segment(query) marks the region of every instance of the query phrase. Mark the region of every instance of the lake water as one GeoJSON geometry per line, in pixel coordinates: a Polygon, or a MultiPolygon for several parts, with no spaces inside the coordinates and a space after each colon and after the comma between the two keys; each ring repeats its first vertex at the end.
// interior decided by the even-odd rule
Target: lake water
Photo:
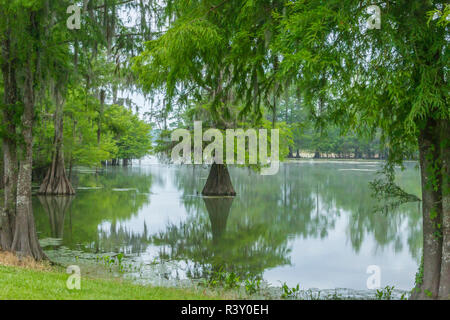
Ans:
{"type": "MultiPolygon", "coordinates": [[[[246,168],[230,168],[231,178],[237,193],[236,198],[203,198],[199,196],[208,174],[208,168],[199,166],[175,166],[145,163],[127,168],[106,168],[96,175],[94,171],[79,170],[74,180],[77,193],[76,197],[35,197],[33,202],[39,236],[52,257],[63,251],[70,257],[72,252],[91,254],[122,252],[128,260],[154,271],[156,265],[158,272],[135,272],[134,276],[154,280],[155,276],[166,280],[201,279],[211,271],[224,270],[246,276],[261,276],[272,285],[278,286],[285,281],[290,287],[300,283],[302,288],[330,289],[335,288],[366,289],[368,265],[378,265],[381,271],[381,285],[407,290],[412,289],[421,254],[422,227],[419,203],[407,203],[387,213],[376,212],[374,208],[378,203],[372,198],[369,183],[381,167],[380,162],[354,161],[298,161],[282,165],[278,174],[273,176],[261,176],[246,168]]],[[[398,182],[407,192],[420,195],[419,172],[414,163],[409,163],[406,171],[399,172],[398,182]]]]}

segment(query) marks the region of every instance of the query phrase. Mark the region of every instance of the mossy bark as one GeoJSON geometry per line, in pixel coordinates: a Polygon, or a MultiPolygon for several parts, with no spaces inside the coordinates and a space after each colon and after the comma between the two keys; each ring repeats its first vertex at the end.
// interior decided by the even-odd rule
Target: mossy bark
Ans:
{"type": "Polygon", "coordinates": [[[3,164],[3,169],[2,182],[4,190],[4,201],[2,210],[0,210],[0,247],[4,250],[10,250],[13,240],[14,222],[16,207],[18,162],[17,157],[17,149],[15,137],[16,135],[16,126],[14,121],[16,105],[18,101],[18,92],[16,74],[16,61],[10,57],[11,46],[13,46],[10,31],[7,30],[1,43],[2,50],[2,62],[1,68],[3,79],[4,97],[3,120],[5,133],[2,138],[3,164]]]}
{"type": "Polygon", "coordinates": [[[22,137],[24,142],[23,153],[20,160],[17,188],[17,197],[16,214],[13,243],[12,241],[11,251],[23,256],[29,256],[38,261],[46,258],[46,257],[40,245],[36,231],[32,206],[32,194],[31,189],[33,154],[33,132],[34,106],[34,92],[32,82],[31,62],[28,61],[25,71],[24,98],[24,111],[22,117],[22,137]]]}
{"type": "Polygon", "coordinates": [[[441,125],[441,142],[442,174],[442,250],[442,256],[439,289],[439,298],[450,300],[450,139],[449,135],[450,131],[450,120],[442,120],[441,125]]]}
{"type": "Polygon", "coordinates": [[[449,183],[449,141],[448,120],[440,120],[428,119],[419,135],[419,145],[422,191],[423,233],[423,275],[412,294],[410,299],[449,299],[450,291],[450,236],[449,183]]]}

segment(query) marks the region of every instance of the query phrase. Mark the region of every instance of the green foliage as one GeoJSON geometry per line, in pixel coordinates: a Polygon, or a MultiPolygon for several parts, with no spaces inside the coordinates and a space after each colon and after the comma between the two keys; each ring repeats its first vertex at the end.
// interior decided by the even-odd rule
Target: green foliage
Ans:
{"type": "Polygon", "coordinates": [[[119,272],[122,273],[126,271],[126,267],[123,263],[124,254],[122,253],[118,253],[117,255],[111,256],[107,255],[99,257],[97,255],[97,261],[101,261],[109,270],[111,273],[113,270],[113,266],[116,266],[119,272]]]}
{"type": "MultiPolygon", "coordinates": [[[[424,35],[434,30],[436,26],[426,26],[426,11],[434,7],[405,1],[389,7],[389,14],[382,13],[384,28],[376,31],[366,30],[365,23],[367,19],[366,6],[349,1],[299,1],[295,2],[275,1],[267,9],[263,1],[226,1],[216,7],[211,1],[184,2],[186,1],[168,1],[166,14],[174,18],[167,31],[160,38],[149,43],[146,50],[134,61],[134,69],[145,91],[163,90],[170,99],[177,97],[177,103],[189,105],[191,100],[208,105],[209,117],[217,125],[226,123],[236,112],[250,123],[274,112],[274,120],[282,118],[290,125],[294,139],[293,148],[316,152],[372,157],[376,154],[389,154],[390,161],[399,162],[417,152],[417,132],[420,128],[420,123],[428,114],[449,117],[444,88],[440,72],[445,72],[446,53],[438,57],[435,68],[414,67],[417,62],[410,53],[415,51],[427,61],[435,56],[422,47],[430,45],[433,50],[445,46],[444,30],[438,29],[427,43],[424,35]],[[413,24],[406,13],[418,11],[417,22],[413,24]],[[293,91],[298,98],[295,108],[289,106],[293,91]],[[235,109],[228,104],[236,101],[244,107],[235,109]],[[419,47],[409,43],[410,38],[419,43],[419,47]],[[304,116],[295,116],[302,111],[304,116]],[[280,98],[284,92],[287,98],[280,98]]],[[[445,16],[448,11],[447,5],[439,16],[445,16]]]]}
{"type": "Polygon", "coordinates": [[[99,111],[99,104],[98,100],[86,95],[82,89],[71,90],[65,109],[65,121],[64,142],[66,157],[73,165],[90,166],[99,166],[101,161],[109,160],[114,158],[127,159],[138,159],[150,153],[151,147],[151,138],[150,133],[151,127],[139,118],[129,110],[122,106],[115,105],[105,106],[101,128],[100,142],[99,139],[99,127],[98,123],[99,111]]]}
{"type": "Polygon", "coordinates": [[[286,299],[293,299],[297,298],[300,292],[300,287],[298,283],[296,287],[294,287],[290,288],[286,283],[283,283],[281,288],[283,292],[281,296],[281,298],[286,299]]]}
{"type": "MultiPolygon", "coordinates": [[[[16,106],[5,106],[3,98],[0,103],[0,109],[11,114],[10,122],[20,125],[24,98],[22,93],[24,66],[30,63],[36,94],[34,111],[36,115],[34,130],[34,166],[39,169],[47,167],[53,159],[56,112],[56,96],[60,95],[64,118],[64,153],[66,162],[70,167],[74,165],[99,166],[100,162],[118,157],[131,158],[140,158],[149,153],[151,146],[150,127],[122,106],[122,118],[128,125],[119,135],[104,124],[103,114],[108,107],[100,97],[112,91],[115,100],[119,85],[123,89],[129,88],[132,82],[128,72],[127,58],[150,34],[144,18],[148,17],[154,5],[139,5],[135,3],[124,3],[119,0],[108,0],[106,4],[104,0],[76,1],[17,0],[19,1],[0,1],[0,63],[3,71],[12,69],[17,81],[13,84],[19,88],[16,106]],[[137,29],[125,25],[123,19],[119,19],[119,7],[138,8],[143,17],[139,23],[143,34],[133,38],[121,36],[137,29]],[[67,8],[73,4],[83,6],[82,25],[81,30],[70,30],[65,23],[68,17],[67,8]]],[[[0,135],[9,135],[20,142],[13,132],[6,132],[0,125],[0,135]]]]}
{"type": "Polygon", "coordinates": [[[274,45],[284,57],[281,67],[285,76],[292,74],[298,76],[297,86],[308,91],[304,102],[313,110],[320,109],[320,101],[324,102],[320,117],[352,127],[359,132],[370,132],[377,127],[381,129],[381,140],[389,143],[390,149],[389,157],[393,161],[401,161],[411,148],[415,146],[418,132],[424,124],[425,118],[450,118],[444,80],[448,55],[446,49],[445,30],[426,23],[426,13],[435,7],[429,2],[405,1],[396,2],[383,10],[383,27],[379,30],[365,30],[364,24],[367,18],[363,11],[365,7],[352,1],[329,1],[325,4],[320,1],[294,2],[287,5],[285,14],[280,17],[280,36],[274,45]]]}
{"type": "Polygon", "coordinates": [[[235,273],[233,272],[224,272],[222,268],[221,268],[217,271],[215,271],[211,272],[209,277],[207,280],[206,284],[211,287],[222,287],[226,289],[234,289],[240,286],[241,284],[241,280],[239,276],[235,273]]]}
{"type": "Polygon", "coordinates": [[[437,16],[437,21],[436,23],[438,26],[445,27],[449,24],[450,20],[449,18],[450,16],[450,4],[446,3],[445,2],[443,10],[437,9],[433,10],[428,13],[429,18],[428,23],[431,23],[437,16]]]}
{"type": "Polygon", "coordinates": [[[234,272],[224,272],[222,267],[217,271],[210,272],[208,279],[204,281],[204,285],[209,287],[218,288],[218,287],[230,290],[236,289],[242,286],[245,288],[245,292],[249,295],[253,295],[257,293],[261,290],[261,277],[248,277],[245,279],[243,279],[234,272]]]}
{"type": "MultiPolygon", "coordinates": [[[[167,110],[172,111],[173,104],[186,106],[186,112],[195,115],[190,111],[203,108],[209,112],[203,114],[207,120],[212,122],[211,126],[221,129],[238,127],[236,122],[241,121],[258,128],[262,115],[262,110],[258,108],[264,96],[268,101],[276,98],[281,93],[279,82],[270,70],[270,63],[278,64],[278,58],[267,53],[266,41],[275,31],[272,16],[260,3],[252,1],[225,1],[218,5],[213,1],[191,1],[175,0],[166,2],[167,7],[163,19],[169,17],[171,22],[167,31],[159,39],[149,42],[145,51],[135,59],[133,68],[143,89],[147,92],[163,91],[168,99],[167,110]],[[258,97],[254,99],[251,92],[257,92],[258,97]],[[252,82],[243,84],[244,79],[252,82]]],[[[283,1],[276,1],[270,6],[281,9],[283,1]]],[[[200,119],[196,116],[187,118],[188,122],[200,119]]],[[[276,102],[269,102],[264,104],[273,108],[276,102]]]]}
{"type": "Polygon", "coordinates": [[[415,285],[413,291],[416,290],[420,290],[417,288],[420,288],[423,282],[423,278],[424,266],[423,261],[423,257],[422,255],[421,261],[419,265],[418,271],[416,272],[415,279],[415,285]]]}
{"type": "Polygon", "coordinates": [[[104,120],[106,127],[112,134],[117,147],[117,152],[113,154],[113,158],[128,159],[138,159],[143,157],[149,153],[152,147],[150,134],[151,128],[148,124],[141,120],[129,110],[122,106],[112,105],[106,109],[104,116],[104,120]]]}
{"type": "Polygon", "coordinates": [[[376,292],[375,297],[376,300],[391,300],[392,298],[392,293],[394,289],[394,286],[390,287],[391,286],[386,286],[386,287],[382,289],[378,289],[376,292]]]}
{"type": "Polygon", "coordinates": [[[88,96],[84,90],[80,88],[70,90],[65,108],[64,144],[66,157],[73,165],[88,166],[98,166],[102,160],[106,160],[112,158],[113,154],[117,152],[117,147],[113,139],[111,134],[103,134],[99,143],[97,135],[98,127],[96,119],[98,116],[98,100],[88,96]]]}
{"type": "Polygon", "coordinates": [[[169,99],[173,97],[180,83],[188,84],[192,81],[198,81],[199,85],[203,83],[202,69],[210,62],[217,61],[219,55],[223,48],[223,40],[217,27],[202,19],[194,19],[187,21],[179,21],[160,38],[147,43],[146,51],[136,58],[133,69],[139,76],[139,78],[145,90],[150,91],[163,86],[167,88],[167,94],[169,99]]]}
{"type": "Polygon", "coordinates": [[[251,279],[246,279],[244,283],[247,294],[252,295],[256,294],[257,293],[261,290],[261,278],[257,277],[255,277],[251,279]]]}

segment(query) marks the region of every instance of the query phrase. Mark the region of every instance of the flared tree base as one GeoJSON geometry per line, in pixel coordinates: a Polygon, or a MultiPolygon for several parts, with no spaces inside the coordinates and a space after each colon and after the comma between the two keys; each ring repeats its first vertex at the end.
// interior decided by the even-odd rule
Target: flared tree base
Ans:
{"type": "Polygon", "coordinates": [[[202,196],[236,196],[236,193],[233,187],[230,177],[228,169],[225,164],[218,164],[214,163],[211,168],[207,181],[202,192],[202,196]]]}
{"type": "Polygon", "coordinates": [[[73,188],[71,183],[67,177],[64,168],[58,168],[56,169],[52,166],[49,170],[38,192],[39,195],[61,195],[59,196],[68,195],[75,195],[75,191],[73,188]]]}

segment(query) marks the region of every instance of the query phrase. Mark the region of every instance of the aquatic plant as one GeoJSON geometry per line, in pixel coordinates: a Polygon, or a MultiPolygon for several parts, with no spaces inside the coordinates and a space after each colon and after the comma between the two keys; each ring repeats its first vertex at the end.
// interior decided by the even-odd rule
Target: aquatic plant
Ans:
{"type": "Polygon", "coordinates": [[[375,297],[377,300],[390,300],[392,299],[392,295],[394,288],[394,286],[391,287],[387,286],[386,287],[382,289],[378,289],[376,292],[375,297]]]}
{"type": "Polygon", "coordinates": [[[298,283],[296,287],[290,288],[286,283],[283,283],[281,288],[283,292],[281,296],[281,298],[285,299],[290,298],[297,298],[300,292],[300,288],[298,283]]]}

